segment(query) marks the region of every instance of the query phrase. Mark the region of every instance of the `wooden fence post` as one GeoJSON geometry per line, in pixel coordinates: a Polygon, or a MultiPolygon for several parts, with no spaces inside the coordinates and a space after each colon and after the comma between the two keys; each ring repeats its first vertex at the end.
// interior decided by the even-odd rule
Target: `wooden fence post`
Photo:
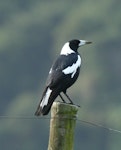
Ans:
{"type": "Polygon", "coordinates": [[[74,132],[76,121],[77,114],[78,108],[77,106],[63,103],[58,102],[54,102],[52,107],[51,110],[50,130],[50,134],[49,141],[48,150],[73,150],[74,140],[74,132]]]}

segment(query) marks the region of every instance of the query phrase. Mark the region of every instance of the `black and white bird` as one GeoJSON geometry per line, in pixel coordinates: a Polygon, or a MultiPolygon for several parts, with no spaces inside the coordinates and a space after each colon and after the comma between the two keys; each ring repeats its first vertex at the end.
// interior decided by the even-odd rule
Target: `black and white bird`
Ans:
{"type": "Polygon", "coordinates": [[[69,87],[72,86],[77,79],[79,75],[81,63],[81,58],[77,50],[81,46],[92,43],[92,42],[81,40],[74,39],[66,43],[65,44],[62,49],[59,56],[53,64],[49,72],[49,74],[47,80],[45,89],[42,96],[41,100],[35,113],[36,116],[43,115],[47,115],[49,112],[54,101],[59,95],[63,102],[65,102],[61,94],[61,92],[63,92],[70,102],[72,104],[73,104],[72,100],[69,97],[66,92],[69,87]]]}

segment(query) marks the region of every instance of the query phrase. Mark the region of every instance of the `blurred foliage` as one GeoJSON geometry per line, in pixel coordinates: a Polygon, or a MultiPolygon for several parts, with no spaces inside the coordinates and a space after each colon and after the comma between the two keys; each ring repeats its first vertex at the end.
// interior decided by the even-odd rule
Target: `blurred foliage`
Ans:
{"type": "MultiPolygon", "coordinates": [[[[121,107],[121,91],[121,41],[120,43],[121,36],[120,32],[121,26],[121,21],[120,17],[121,11],[120,7],[121,3],[119,0],[115,1],[114,0],[100,1],[93,0],[71,1],[73,0],[61,1],[25,0],[8,0],[4,1],[0,0],[0,97],[1,101],[0,110],[0,115],[17,116],[32,116],[36,108],[43,90],[47,75],[50,67],[53,61],[59,53],[64,43],[73,38],[91,40],[93,44],[79,49],[82,57],[82,64],[81,73],[77,83],[68,91],[75,103],[80,104],[82,107],[79,112],[79,118],[86,120],[90,120],[99,122],[111,127],[117,128],[121,130],[121,121],[120,117],[121,107]]],[[[28,150],[47,149],[49,129],[49,120],[39,119],[0,119],[0,148],[2,149],[17,150],[24,149],[28,150]]],[[[77,125],[75,139],[75,149],[81,149],[106,150],[120,150],[121,144],[121,135],[86,125],[77,122],[77,125]]]]}

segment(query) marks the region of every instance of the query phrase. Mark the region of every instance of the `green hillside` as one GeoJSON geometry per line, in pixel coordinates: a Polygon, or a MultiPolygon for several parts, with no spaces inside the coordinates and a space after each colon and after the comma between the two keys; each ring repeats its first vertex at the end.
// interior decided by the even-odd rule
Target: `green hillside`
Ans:
{"type": "MultiPolygon", "coordinates": [[[[82,66],[78,82],[73,87],[68,90],[69,95],[71,96],[75,103],[81,105],[78,117],[81,119],[97,122],[113,128],[121,130],[121,121],[120,117],[121,111],[121,41],[120,43],[121,36],[120,32],[121,26],[121,2],[118,0],[117,1],[111,0],[104,1],[88,0],[77,1],[67,0],[57,1],[53,0],[51,1],[13,0],[8,0],[4,1],[0,0],[0,97],[1,101],[0,110],[0,116],[14,116],[11,118],[0,118],[0,149],[8,150],[30,150],[47,149],[49,129],[49,120],[43,119],[26,119],[27,116],[34,117],[34,114],[42,93],[50,67],[53,61],[58,55],[64,43],[74,38],[88,40],[93,42],[94,44],[79,48],[79,50],[82,57],[82,66]],[[17,116],[23,116],[25,119],[16,119],[17,116]]],[[[100,150],[120,150],[121,144],[121,134],[118,134],[77,122],[77,125],[75,137],[75,150],[83,149],[100,150]]]]}

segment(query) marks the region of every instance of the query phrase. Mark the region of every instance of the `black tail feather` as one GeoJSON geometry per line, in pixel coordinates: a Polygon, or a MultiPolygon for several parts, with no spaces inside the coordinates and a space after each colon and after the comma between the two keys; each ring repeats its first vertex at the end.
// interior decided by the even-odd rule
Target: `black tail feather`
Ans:
{"type": "Polygon", "coordinates": [[[41,107],[39,105],[35,113],[36,116],[40,116],[41,114],[41,107]]]}
{"type": "Polygon", "coordinates": [[[41,105],[38,105],[38,107],[35,113],[36,116],[45,115],[47,115],[49,112],[54,101],[55,100],[51,101],[51,103],[50,104],[46,104],[48,105],[43,107],[43,108],[39,106],[41,105]]]}
{"type": "Polygon", "coordinates": [[[53,90],[51,94],[50,95],[48,102],[49,103],[42,108],[40,105],[42,101],[45,94],[46,94],[47,89],[47,87],[43,93],[42,99],[41,100],[35,113],[36,116],[45,115],[47,115],[49,112],[54,101],[60,93],[60,90],[58,89],[53,90]]]}

